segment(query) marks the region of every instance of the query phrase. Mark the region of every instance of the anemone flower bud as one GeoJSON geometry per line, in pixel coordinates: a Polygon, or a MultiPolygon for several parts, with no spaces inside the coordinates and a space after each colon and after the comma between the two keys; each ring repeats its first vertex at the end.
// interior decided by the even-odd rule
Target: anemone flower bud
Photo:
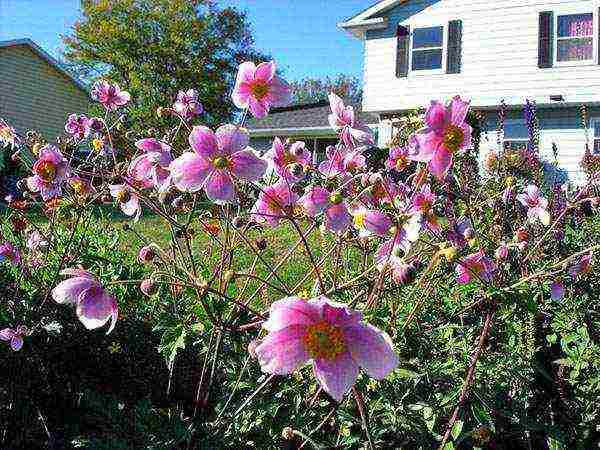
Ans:
{"type": "Polygon", "coordinates": [[[164,108],[160,106],[156,108],[156,114],[158,118],[162,118],[164,116],[165,112],[165,108],[164,108]]]}
{"type": "Polygon", "coordinates": [[[294,439],[295,434],[293,429],[290,427],[285,427],[282,431],[282,438],[287,441],[292,441],[290,440],[294,439]]]}
{"type": "Polygon", "coordinates": [[[259,250],[263,251],[267,249],[267,243],[266,239],[262,238],[260,238],[256,240],[256,246],[259,250]]]}
{"type": "Polygon", "coordinates": [[[496,249],[495,254],[495,256],[497,260],[503,261],[507,259],[509,255],[509,250],[508,246],[504,243],[503,243],[496,249]]]}
{"type": "Polygon", "coordinates": [[[528,241],[529,237],[529,234],[527,230],[523,227],[520,228],[515,231],[515,236],[518,242],[524,242],[528,241]]]}
{"type": "Polygon", "coordinates": [[[140,289],[143,294],[149,297],[150,297],[157,293],[158,291],[158,287],[154,280],[150,279],[145,279],[141,282],[140,287],[140,289]]]}
{"type": "Polygon", "coordinates": [[[154,259],[156,255],[153,249],[149,246],[145,246],[139,249],[138,258],[140,262],[145,263],[151,263],[154,259]]]}

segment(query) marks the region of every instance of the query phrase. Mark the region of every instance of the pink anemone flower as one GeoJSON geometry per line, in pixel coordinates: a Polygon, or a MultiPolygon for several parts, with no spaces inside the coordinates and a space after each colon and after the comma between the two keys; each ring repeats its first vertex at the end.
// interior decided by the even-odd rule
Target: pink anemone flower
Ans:
{"type": "Polygon", "coordinates": [[[110,185],[109,188],[111,196],[117,201],[122,212],[126,215],[132,217],[137,221],[141,215],[141,207],[139,197],[133,188],[127,183],[115,185],[110,185]]]}
{"type": "Polygon", "coordinates": [[[529,222],[534,222],[538,220],[547,227],[550,223],[550,215],[547,210],[548,206],[548,201],[541,193],[538,187],[532,184],[531,184],[526,187],[525,191],[516,197],[519,202],[525,207],[527,208],[527,214],[529,222]]]}
{"type": "Polygon", "coordinates": [[[368,208],[360,207],[353,210],[352,213],[354,226],[359,232],[359,237],[367,237],[373,234],[384,237],[388,233],[392,225],[391,219],[384,213],[380,211],[366,209],[368,208]]]}
{"type": "Polygon", "coordinates": [[[586,274],[592,272],[593,253],[591,252],[582,257],[569,268],[568,273],[574,278],[578,277],[581,274],[586,274]]]}
{"type": "Polygon", "coordinates": [[[68,116],[67,121],[65,125],[65,131],[70,134],[74,136],[78,139],[82,139],[88,137],[91,131],[90,120],[87,116],[83,115],[72,114],[68,116]]]}
{"type": "Polygon", "coordinates": [[[260,63],[257,67],[253,62],[245,62],[241,64],[238,70],[236,81],[232,97],[234,104],[239,108],[244,109],[249,108],[250,112],[257,118],[263,118],[267,116],[271,107],[280,107],[287,106],[291,101],[291,90],[288,84],[276,75],[276,66],[274,61],[260,63]]]}
{"type": "Polygon", "coordinates": [[[293,170],[295,165],[298,165],[305,170],[312,165],[312,154],[307,150],[304,141],[299,141],[295,142],[288,148],[279,137],[275,137],[271,149],[266,155],[272,162],[275,172],[281,177],[290,182],[298,182],[302,177],[302,175],[298,176],[293,170]]]}
{"type": "Polygon", "coordinates": [[[478,252],[470,255],[465,258],[462,263],[456,264],[457,282],[461,284],[467,284],[477,277],[486,282],[490,282],[492,280],[494,272],[496,271],[496,267],[492,260],[486,256],[482,249],[478,252]]]}
{"type": "Polygon", "coordinates": [[[190,120],[194,117],[201,114],[204,110],[202,105],[198,99],[198,93],[194,89],[190,89],[186,91],[179,91],[175,103],[173,104],[173,108],[182,118],[186,120],[190,120]]]}
{"type": "Polygon", "coordinates": [[[110,319],[111,323],[106,334],[108,334],[114,329],[118,316],[118,308],[115,298],[103,289],[98,280],[90,273],[81,269],[64,269],[60,274],[72,277],[59,283],[52,291],[52,297],[58,304],[71,304],[75,306],[77,316],[83,325],[89,330],[103,327],[110,319]]]}
{"type": "Polygon", "coordinates": [[[61,195],[61,186],[69,172],[69,164],[57,147],[51,145],[47,145],[41,149],[38,160],[34,164],[32,168],[33,176],[27,178],[26,182],[29,189],[33,192],[39,192],[44,201],[61,195]]]}
{"type": "Polygon", "coordinates": [[[431,187],[428,185],[423,185],[418,193],[416,193],[412,200],[410,211],[414,213],[420,213],[422,216],[425,224],[431,231],[440,231],[438,220],[433,207],[437,198],[437,196],[431,191],[431,187]]]}
{"type": "Polygon", "coordinates": [[[203,189],[210,200],[219,204],[235,202],[236,197],[232,176],[251,182],[257,182],[264,174],[268,164],[256,155],[248,146],[249,138],[247,131],[232,125],[223,125],[214,132],[205,126],[195,126],[189,136],[189,142],[194,152],[185,152],[172,162],[169,167],[173,184],[180,190],[186,192],[196,192],[203,189]]]}
{"type": "Polygon", "coordinates": [[[0,262],[5,260],[9,261],[12,265],[17,266],[21,263],[21,253],[11,242],[7,241],[0,245],[0,262]]]}
{"type": "Polygon", "coordinates": [[[140,139],[135,143],[136,147],[143,152],[130,163],[128,170],[129,177],[145,188],[156,187],[159,192],[163,192],[167,190],[170,185],[170,173],[168,168],[173,159],[171,153],[171,147],[164,142],[153,138],[140,139]]]}
{"type": "Polygon", "coordinates": [[[452,164],[454,154],[458,151],[468,148],[471,144],[471,137],[472,129],[466,122],[466,118],[469,108],[469,104],[456,95],[447,106],[438,101],[432,101],[425,115],[426,128],[416,133],[410,144],[410,160],[428,162],[428,169],[436,178],[441,179],[445,178],[452,164]]]}
{"type": "Polygon", "coordinates": [[[86,196],[90,194],[94,190],[92,185],[89,180],[87,180],[78,176],[70,176],[67,181],[72,190],[78,195],[82,196],[86,196]]]}
{"type": "Polygon", "coordinates": [[[408,166],[410,164],[409,153],[408,149],[405,147],[394,147],[390,149],[388,157],[385,163],[385,167],[389,170],[393,170],[397,172],[401,172],[405,170],[408,166]]]}
{"type": "Polygon", "coordinates": [[[105,81],[98,81],[92,86],[91,95],[92,99],[99,102],[109,111],[113,111],[127,104],[131,99],[130,93],[121,90],[118,84],[105,81]]]}
{"type": "Polygon", "coordinates": [[[334,93],[329,93],[329,100],[332,113],[328,117],[329,124],[335,131],[340,133],[340,137],[345,146],[352,148],[357,146],[374,145],[374,140],[373,135],[369,127],[360,123],[355,115],[354,109],[351,105],[346,106],[341,98],[334,93]]]}
{"type": "Polygon", "coordinates": [[[292,191],[290,185],[283,180],[279,180],[277,183],[267,186],[261,191],[257,200],[252,210],[251,215],[252,219],[259,223],[265,223],[274,226],[278,226],[282,218],[288,217],[291,213],[298,200],[298,195],[292,191]]]}
{"type": "Polygon", "coordinates": [[[18,136],[14,128],[9,125],[4,120],[0,118],[0,143],[2,147],[6,147],[10,146],[12,150],[19,142],[18,136]]]}
{"type": "Polygon", "coordinates": [[[279,375],[290,374],[311,360],[316,378],[323,389],[339,403],[355,383],[361,366],[370,377],[382,380],[397,367],[399,361],[390,338],[384,331],[363,322],[361,313],[322,296],[307,301],[297,297],[288,297],[275,302],[271,305],[269,319],[262,325],[269,333],[254,350],[262,370],[267,373],[279,375]]]}
{"type": "Polygon", "coordinates": [[[361,149],[346,149],[340,146],[329,146],[326,150],[326,157],[327,159],[319,164],[319,170],[321,174],[327,177],[334,177],[338,175],[346,176],[351,175],[366,167],[366,159],[361,149]]]}
{"type": "Polygon", "coordinates": [[[565,294],[565,288],[563,284],[560,280],[557,280],[550,284],[551,295],[551,299],[555,301],[558,301],[563,299],[565,294]]]}
{"type": "Polygon", "coordinates": [[[343,232],[347,230],[351,223],[351,216],[341,193],[336,191],[331,192],[324,188],[319,186],[314,186],[309,188],[302,198],[299,201],[309,216],[315,217],[324,211],[325,215],[325,228],[334,232],[343,232]]]}
{"type": "Polygon", "coordinates": [[[389,266],[392,271],[392,276],[395,282],[404,277],[405,264],[404,258],[411,248],[413,243],[418,240],[421,228],[421,216],[418,214],[407,215],[402,224],[398,224],[394,236],[383,243],[378,249],[375,254],[375,261],[377,268],[380,272],[385,270],[389,266]]]}
{"type": "Polygon", "coordinates": [[[16,329],[7,328],[0,330],[0,339],[9,343],[13,351],[18,351],[22,348],[23,344],[23,336],[28,335],[28,328],[22,325],[15,328],[16,329]]]}

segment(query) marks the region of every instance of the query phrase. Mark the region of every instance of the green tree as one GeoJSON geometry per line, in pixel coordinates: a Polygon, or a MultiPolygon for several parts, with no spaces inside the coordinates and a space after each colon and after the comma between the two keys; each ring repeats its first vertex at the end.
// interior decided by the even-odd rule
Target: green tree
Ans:
{"type": "Polygon", "coordinates": [[[294,103],[309,103],[313,102],[326,101],[329,92],[333,92],[345,99],[349,100],[354,103],[360,103],[362,98],[362,86],[360,81],[357,77],[341,74],[334,77],[326,77],[321,79],[311,78],[307,78],[291,83],[294,103]]]}
{"type": "Polygon", "coordinates": [[[220,8],[211,0],[81,0],[82,17],[73,27],[70,35],[63,38],[66,47],[64,56],[73,71],[83,78],[90,80],[105,78],[118,83],[131,93],[134,100],[130,108],[132,123],[143,124],[145,128],[161,124],[155,113],[157,106],[171,106],[179,89],[196,88],[207,113],[202,117],[202,122],[214,125],[230,120],[235,110],[230,98],[239,62],[246,60],[262,61],[267,58],[254,49],[254,44],[246,14],[234,8],[220,8]]]}

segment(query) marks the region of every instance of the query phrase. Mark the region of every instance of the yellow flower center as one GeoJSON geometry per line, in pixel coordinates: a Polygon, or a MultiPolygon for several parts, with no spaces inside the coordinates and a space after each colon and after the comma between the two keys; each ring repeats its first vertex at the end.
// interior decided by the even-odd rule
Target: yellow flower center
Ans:
{"type": "Polygon", "coordinates": [[[341,203],[342,203],[343,199],[341,194],[339,192],[335,192],[331,194],[330,193],[329,200],[333,205],[337,205],[341,203]]]}
{"type": "Polygon", "coordinates": [[[85,183],[79,180],[76,180],[71,182],[71,185],[75,193],[79,194],[80,195],[84,193],[85,193],[86,189],[85,183]]]}
{"type": "Polygon", "coordinates": [[[289,150],[284,151],[283,160],[285,166],[295,163],[296,163],[296,156],[292,154],[289,150]]]}
{"type": "Polygon", "coordinates": [[[252,94],[257,100],[261,100],[266,97],[269,91],[269,87],[266,83],[262,82],[256,82],[251,85],[250,90],[252,94]]]}
{"type": "Polygon", "coordinates": [[[395,166],[396,170],[401,171],[405,169],[407,167],[408,163],[408,158],[404,156],[398,156],[395,162],[395,166]]]}
{"type": "Polygon", "coordinates": [[[37,169],[37,173],[45,182],[50,182],[54,179],[56,171],[56,167],[52,162],[48,161],[43,161],[37,169]]]}
{"type": "Polygon", "coordinates": [[[453,152],[457,151],[460,148],[464,141],[464,131],[460,128],[454,125],[449,125],[444,134],[443,142],[447,149],[453,152]]]}
{"type": "Polygon", "coordinates": [[[129,201],[130,197],[131,197],[129,192],[126,190],[121,190],[116,194],[116,198],[118,202],[123,203],[125,203],[129,201]]]}
{"type": "Polygon", "coordinates": [[[91,144],[93,148],[96,152],[101,152],[104,147],[104,142],[103,140],[99,138],[96,138],[92,140],[91,144]]]}
{"type": "Polygon", "coordinates": [[[353,218],[355,226],[360,229],[364,228],[365,224],[366,214],[361,212],[357,213],[355,213],[353,218]]]}
{"type": "Polygon", "coordinates": [[[229,167],[229,161],[224,157],[218,157],[213,160],[213,164],[215,168],[221,170],[229,167]]]}
{"type": "Polygon", "coordinates": [[[346,351],[346,346],[342,331],[337,327],[324,322],[320,322],[309,326],[304,337],[304,342],[309,355],[314,359],[320,359],[333,360],[346,351]]]}

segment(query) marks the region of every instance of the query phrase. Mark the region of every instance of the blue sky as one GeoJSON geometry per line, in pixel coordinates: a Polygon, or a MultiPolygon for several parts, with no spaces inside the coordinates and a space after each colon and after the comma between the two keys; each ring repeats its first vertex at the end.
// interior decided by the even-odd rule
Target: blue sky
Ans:
{"type": "MultiPolygon", "coordinates": [[[[319,77],[341,73],[362,76],[362,43],[338,28],[336,24],[372,5],[376,0],[219,0],[220,4],[247,10],[253,27],[257,48],[272,55],[290,81],[308,77],[319,77]]],[[[61,50],[60,35],[68,34],[71,26],[79,14],[79,0],[0,0],[0,40],[16,39],[26,37],[33,39],[52,55],[57,56],[61,50]]]]}

